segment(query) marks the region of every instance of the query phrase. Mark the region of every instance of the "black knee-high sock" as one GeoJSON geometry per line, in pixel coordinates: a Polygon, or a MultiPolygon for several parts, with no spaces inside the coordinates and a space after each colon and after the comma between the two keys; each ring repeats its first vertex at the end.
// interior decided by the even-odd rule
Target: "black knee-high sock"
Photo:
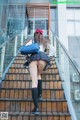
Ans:
{"type": "Polygon", "coordinates": [[[42,80],[38,80],[38,96],[42,95],[42,80]]]}
{"type": "Polygon", "coordinates": [[[35,108],[35,109],[38,108],[38,89],[36,88],[32,88],[32,96],[35,108]]]}

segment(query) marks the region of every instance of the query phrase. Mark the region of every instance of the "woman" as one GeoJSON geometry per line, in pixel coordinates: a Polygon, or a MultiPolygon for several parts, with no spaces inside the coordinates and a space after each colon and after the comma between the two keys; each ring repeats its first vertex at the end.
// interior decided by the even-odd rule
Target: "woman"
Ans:
{"type": "Polygon", "coordinates": [[[43,35],[43,31],[38,29],[37,29],[34,34],[34,42],[37,42],[39,44],[40,48],[39,52],[35,54],[32,54],[28,60],[29,66],[30,75],[32,80],[32,96],[34,104],[34,110],[31,112],[34,114],[39,114],[38,107],[38,99],[40,99],[41,101],[42,97],[41,94],[42,96],[42,84],[41,75],[42,71],[47,69],[50,65],[50,62],[49,57],[44,53],[46,52],[44,52],[47,47],[47,41],[48,40],[44,39],[43,35]]]}

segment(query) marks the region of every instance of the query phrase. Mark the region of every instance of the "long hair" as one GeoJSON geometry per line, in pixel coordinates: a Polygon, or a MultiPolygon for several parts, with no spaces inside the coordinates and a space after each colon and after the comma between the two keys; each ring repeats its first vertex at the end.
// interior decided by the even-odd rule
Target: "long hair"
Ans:
{"type": "Polygon", "coordinates": [[[38,42],[36,43],[41,44],[47,49],[47,43],[49,43],[49,40],[44,38],[43,34],[41,34],[38,32],[39,33],[34,33],[34,42],[38,42]]]}

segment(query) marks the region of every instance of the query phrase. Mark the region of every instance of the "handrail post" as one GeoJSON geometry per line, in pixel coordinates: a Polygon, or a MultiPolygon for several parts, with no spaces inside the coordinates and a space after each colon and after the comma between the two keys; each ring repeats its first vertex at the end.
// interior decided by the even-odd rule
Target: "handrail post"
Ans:
{"type": "Polygon", "coordinates": [[[1,68],[0,73],[0,77],[2,77],[3,70],[4,64],[5,51],[5,46],[3,46],[1,52],[1,68]]]}
{"type": "Polygon", "coordinates": [[[23,32],[22,30],[21,37],[21,45],[23,45],[23,32]]]}
{"type": "Polygon", "coordinates": [[[54,37],[54,41],[53,42],[56,52],[55,53],[55,57],[57,57],[57,56],[56,53],[57,55],[57,50],[56,43],[57,45],[56,41],[57,42],[55,35],[54,37]]]}
{"type": "Polygon", "coordinates": [[[25,39],[27,39],[27,26],[25,29],[25,39]]]}
{"type": "Polygon", "coordinates": [[[64,80],[64,53],[62,49],[61,50],[61,54],[58,54],[62,56],[60,56],[61,58],[60,60],[61,64],[60,62],[62,74],[62,80],[64,80]]]}
{"type": "Polygon", "coordinates": [[[14,50],[14,56],[16,56],[17,48],[17,40],[18,36],[16,35],[15,39],[14,50]]]}
{"type": "Polygon", "coordinates": [[[53,44],[53,36],[51,32],[50,34],[50,38],[52,46],[53,44]]]}

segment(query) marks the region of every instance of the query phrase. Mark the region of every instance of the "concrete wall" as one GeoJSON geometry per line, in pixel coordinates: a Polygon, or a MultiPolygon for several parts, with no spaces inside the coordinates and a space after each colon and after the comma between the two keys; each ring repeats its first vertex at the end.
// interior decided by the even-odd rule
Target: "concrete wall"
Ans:
{"type": "Polygon", "coordinates": [[[68,39],[67,30],[67,23],[66,10],[66,4],[58,4],[58,33],[59,39],[68,50],[68,40],[67,37],[68,39]]]}

